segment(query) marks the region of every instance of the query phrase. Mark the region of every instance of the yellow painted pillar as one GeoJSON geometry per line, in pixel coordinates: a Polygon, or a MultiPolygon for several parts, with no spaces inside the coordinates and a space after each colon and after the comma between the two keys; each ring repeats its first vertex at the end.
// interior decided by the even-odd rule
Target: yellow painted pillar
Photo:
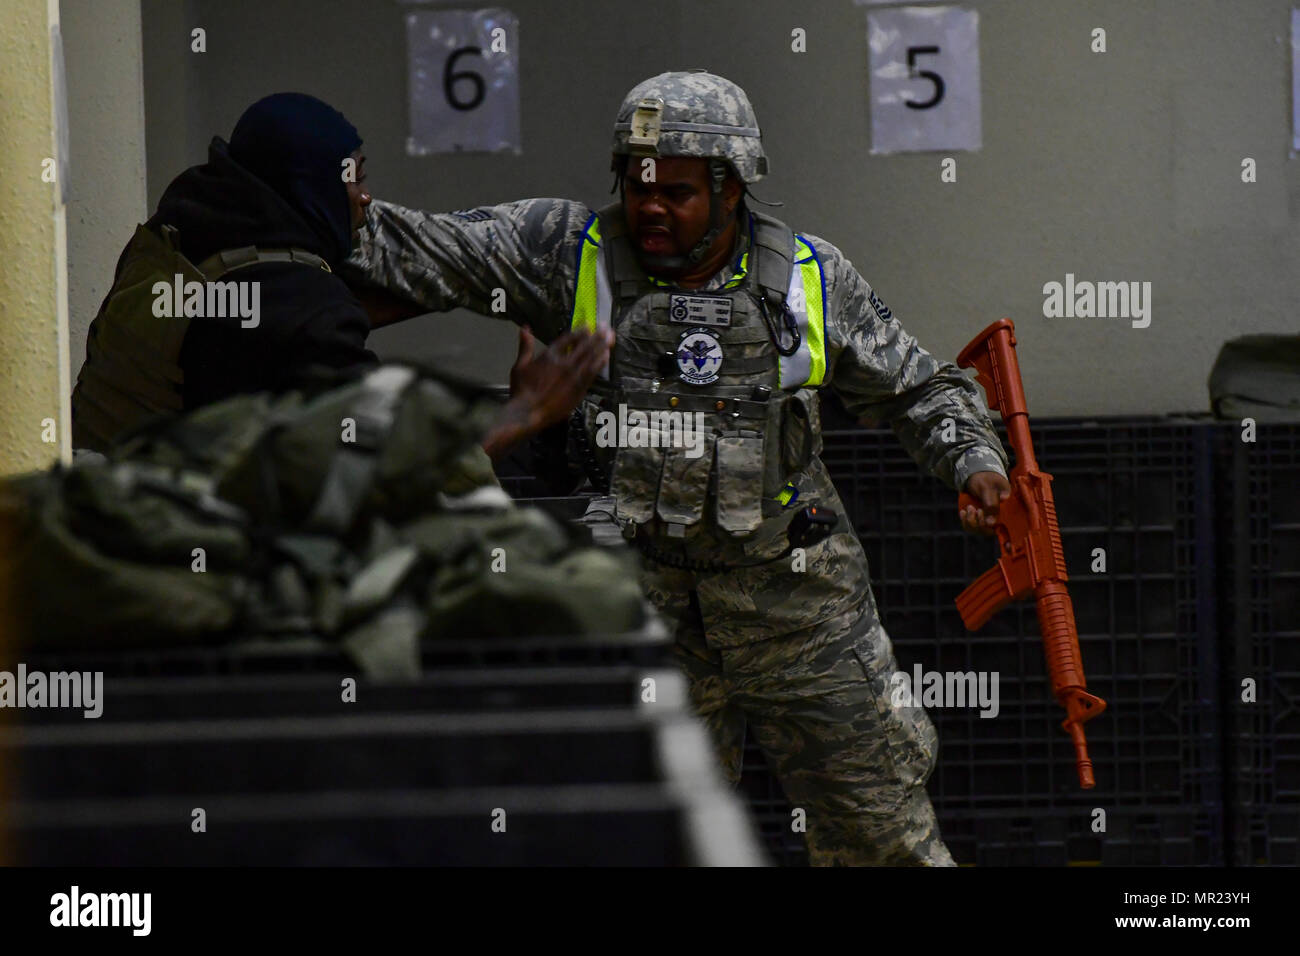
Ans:
{"type": "Polygon", "coordinates": [[[40,469],[70,457],[70,403],[65,210],[61,193],[66,131],[60,136],[60,116],[65,116],[58,37],[59,17],[58,0],[0,0],[0,142],[0,349],[0,476],[40,469]]]}
{"type": "MultiPolygon", "coordinates": [[[[44,468],[70,456],[70,391],[68,379],[68,315],[66,285],[66,231],[60,167],[66,148],[66,125],[61,137],[59,116],[63,114],[58,0],[0,0],[0,141],[0,343],[0,476],[44,468]]],[[[14,663],[4,649],[12,644],[6,575],[0,574],[0,670],[14,663]]],[[[0,762],[0,808],[13,799],[8,768],[0,762]]],[[[12,862],[12,848],[3,829],[4,813],[0,812],[0,865],[12,862]]],[[[0,568],[9,550],[9,541],[0,540],[0,568]]],[[[9,714],[0,714],[0,724],[8,723],[9,714]]]]}

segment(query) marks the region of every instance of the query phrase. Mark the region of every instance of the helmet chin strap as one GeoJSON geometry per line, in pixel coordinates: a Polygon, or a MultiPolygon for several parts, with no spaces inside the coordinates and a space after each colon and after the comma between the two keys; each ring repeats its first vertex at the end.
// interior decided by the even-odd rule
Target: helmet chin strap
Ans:
{"type": "Polygon", "coordinates": [[[725,224],[722,220],[721,190],[726,174],[726,166],[717,160],[711,160],[709,166],[711,181],[710,204],[710,228],[688,253],[686,257],[691,264],[697,264],[704,259],[708,251],[725,228],[725,224]]]}

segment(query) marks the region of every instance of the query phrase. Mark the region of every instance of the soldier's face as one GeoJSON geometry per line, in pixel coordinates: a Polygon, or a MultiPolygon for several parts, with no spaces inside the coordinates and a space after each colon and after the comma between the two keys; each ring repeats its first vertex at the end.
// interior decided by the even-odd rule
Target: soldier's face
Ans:
{"type": "Polygon", "coordinates": [[[364,221],[364,210],[373,200],[366,182],[365,158],[359,148],[350,155],[356,162],[356,181],[345,181],[351,218],[352,237],[354,246],[359,237],[359,230],[364,221]]]}
{"type": "Polygon", "coordinates": [[[684,257],[709,229],[710,207],[710,186],[707,159],[692,157],[661,157],[649,162],[640,157],[629,157],[625,172],[624,211],[629,234],[638,252],[649,257],[684,257]]]}

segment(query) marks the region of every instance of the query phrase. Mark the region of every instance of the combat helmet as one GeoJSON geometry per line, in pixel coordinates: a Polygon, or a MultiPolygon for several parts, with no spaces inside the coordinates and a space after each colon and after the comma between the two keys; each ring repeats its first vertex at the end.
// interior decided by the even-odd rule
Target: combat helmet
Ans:
{"type": "Polygon", "coordinates": [[[613,155],[702,157],[728,160],[744,183],[753,185],[769,171],[755,114],[744,90],[730,80],[701,70],[662,73],[638,84],[624,98],[614,126],[613,155]]]}
{"type": "Polygon", "coordinates": [[[686,257],[693,262],[699,262],[722,229],[720,195],[728,164],[747,186],[760,180],[769,170],[755,113],[744,90],[725,78],[700,70],[661,73],[638,84],[625,96],[615,121],[611,168],[618,173],[622,156],[669,157],[692,157],[710,159],[711,186],[711,228],[686,257]]]}

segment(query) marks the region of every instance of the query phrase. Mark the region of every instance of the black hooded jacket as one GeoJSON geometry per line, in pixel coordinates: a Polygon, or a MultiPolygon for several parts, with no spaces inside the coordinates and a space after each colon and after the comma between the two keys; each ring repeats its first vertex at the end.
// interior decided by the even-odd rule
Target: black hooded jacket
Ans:
{"type": "MultiPolygon", "coordinates": [[[[260,323],[254,328],[241,328],[240,318],[194,318],[190,323],[181,348],[180,364],[185,376],[182,392],[186,410],[240,393],[291,389],[314,365],[352,373],[377,364],[377,358],[364,344],[370,329],[368,316],[355,296],[336,274],[300,263],[267,262],[241,268],[229,278],[260,283],[260,323]]],[[[231,159],[226,142],[214,136],[207,163],[184,171],[169,185],[148,225],[156,231],[165,223],[178,228],[181,251],[194,264],[217,252],[247,246],[302,249],[322,257],[333,269],[339,265],[338,243],[319,226],[313,226],[273,189],[231,159]]]]}

